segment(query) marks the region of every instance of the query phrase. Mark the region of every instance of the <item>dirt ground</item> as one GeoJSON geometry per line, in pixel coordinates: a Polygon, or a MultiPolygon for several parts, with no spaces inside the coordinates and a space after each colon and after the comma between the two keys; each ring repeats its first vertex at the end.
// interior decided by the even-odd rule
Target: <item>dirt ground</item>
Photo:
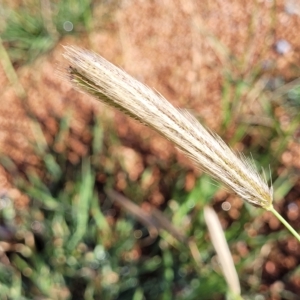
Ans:
{"type": "MultiPolygon", "coordinates": [[[[70,160],[76,161],[86,153],[86,126],[92,111],[99,113],[115,127],[121,140],[125,143],[120,155],[131,155],[134,168],[130,168],[133,178],[143,171],[139,162],[142,151],[146,149],[157,159],[168,161],[175,154],[183,166],[190,169],[186,182],[186,188],[191,190],[198,172],[169,142],[155,133],[113,110],[72,89],[71,85],[59,75],[58,69],[63,69],[65,65],[62,55],[63,49],[62,45],[74,45],[94,50],[138,79],[158,91],[176,106],[187,108],[210,128],[220,133],[222,110],[222,87],[225,69],[229,70],[232,77],[248,79],[255,68],[262,67],[269,78],[280,77],[289,81],[299,76],[300,46],[300,9],[297,1],[276,1],[275,7],[272,1],[220,0],[200,1],[196,4],[193,0],[133,1],[126,0],[122,2],[114,12],[111,20],[100,26],[95,22],[95,28],[88,36],[67,36],[50,52],[37,59],[33,64],[19,68],[17,72],[20,81],[26,92],[24,100],[16,96],[15,89],[9,85],[5,72],[0,68],[1,103],[0,118],[0,146],[3,153],[7,154],[17,163],[19,168],[38,165],[38,160],[32,153],[28,139],[32,135],[32,124],[28,121],[24,107],[35,115],[38,120],[44,124],[46,139],[49,144],[57,129],[56,118],[63,116],[70,107],[74,113],[71,124],[73,135],[65,144],[70,148],[70,160]],[[140,145],[140,153],[137,148],[130,151],[130,145],[140,145]],[[289,42],[284,47],[280,48],[282,40],[289,42]]],[[[299,247],[291,242],[272,252],[264,270],[265,278],[279,279],[290,269],[295,268],[299,261],[299,247]]],[[[282,157],[282,167],[294,167],[296,172],[300,172],[300,144],[291,140],[289,147],[282,157]]],[[[18,207],[26,207],[28,199],[12,188],[10,180],[0,166],[0,190],[9,192],[15,199],[18,207]]],[[[293,196],[289,195],[282,209],[291,201],[300,206],[300,182],[298,178],[293,189],[293,196]]],[[[158,191],[151,199],[158,206],[165,200],[162,192],[158,191]]],[[[300,229],[300,217],[298,213],[290,217],[296,229],[300,229]]],[[[94,20],[101,19],[104,12],[103,7],[99,7],[94,13],[94,20]]],[[[291,283],[292,289],[300,291],[300,276],[291,283]]],[[[264,220],[275,228],[279,226],[267,213],[264,220]]],[[[254,105],[248,108],[250,114],[257,114],[260,108],[254,105]]],[[[286,121],[284,112],[278,111],[282,116],[282,125],[286,121]]],[[[159,175],[154,179],[160,181],[159,175]]]]}

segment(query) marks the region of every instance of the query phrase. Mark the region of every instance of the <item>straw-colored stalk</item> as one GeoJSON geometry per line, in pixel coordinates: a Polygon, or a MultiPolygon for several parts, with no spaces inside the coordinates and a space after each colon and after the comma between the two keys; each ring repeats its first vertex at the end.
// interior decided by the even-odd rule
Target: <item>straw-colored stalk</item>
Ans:
{"type": "Polygon", "coordinates": [[[129,75],[100,56],[89,51],[73,47],[65,47],[64,57],[69,61],[69,78],[78,89],[92,95],[102,102],[114,107],[144,124],[152,128],[171,141],[184,153],[194,161],[197,166],[217,180],[218,180],[238,194],[243,199],[252,204],[273,212],[274,210],[272,203],[273,197],[272,189],[257,171],[253,163],[240,154],[236,155],[224,142],[220,137],[204,128],[190,113],[185,110],[177,109],[163,97],[129,75]]]}
{"type": "Polygon", "coordinates": [[[233,259],[231,254],[226,240],[225,235],[218,217],[216,213],[213,209],[208,206],[204,207],[204,216],[206,224],[208,228],[211,240],[217,254],[220,265],[226,281],[230,291],[235,299],[243,299],[240,297],[241,289],[240,284],[237,272],[235,268],[233,259]]]}

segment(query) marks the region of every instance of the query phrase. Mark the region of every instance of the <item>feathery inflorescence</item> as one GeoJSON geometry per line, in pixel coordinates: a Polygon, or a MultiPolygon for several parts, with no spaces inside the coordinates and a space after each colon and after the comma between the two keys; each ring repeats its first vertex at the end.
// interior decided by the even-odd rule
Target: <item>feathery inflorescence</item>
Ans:
{"type": "Polygon", "coordinates": [[[234,191],[245,200],[254,205],[268,210],[272,208],[272,190],[256,170],[252,162],[241,155],[236,155],[225,143],[220,137],[204,128],[191,114],[184,110],[177,109],[163,97],[132,77],[97,54],[74,47],[65,47],[64,57],[69,61],[69,76],[74,85],[81,90],[114,107],[152,128],[174,143],[177,147],[189,157],[204,171],[234,191]]]}

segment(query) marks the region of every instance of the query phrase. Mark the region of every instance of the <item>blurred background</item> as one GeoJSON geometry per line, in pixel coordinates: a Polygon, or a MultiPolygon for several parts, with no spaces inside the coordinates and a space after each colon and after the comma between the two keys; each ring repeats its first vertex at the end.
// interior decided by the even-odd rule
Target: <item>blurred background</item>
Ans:
{"type": "Polygon", "coordinates": [[[270,213],[249,205],[199,171],[170,143],[154,132],[112,109],[73,89],[62,73],[68,66],[62,57],[63,45],[75,45],[97,52],[164,96],[175,106],[188,109],[207,127],[215,131],[235,150],[252,157],[274,187],[274,206],[299,233],[300,229],[300,70],[300,2],[296,0],[207,0],[201,1],[183,0],[143,1],[119,0],[68,0],[64,1],[36,0],[0,0],[0,152],[0,299],[232,299],[210,239],[203,215],[203,207],[210,204],[217,212],[233,257],[240,281],[243,299],[300,299],[300,244],[270,213]]]}

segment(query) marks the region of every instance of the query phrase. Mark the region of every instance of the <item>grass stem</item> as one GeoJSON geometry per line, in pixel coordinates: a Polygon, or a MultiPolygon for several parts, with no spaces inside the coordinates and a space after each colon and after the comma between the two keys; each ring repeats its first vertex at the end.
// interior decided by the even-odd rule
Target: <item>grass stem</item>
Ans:
{"type": "Polygon", "coordinates": [[[281,221],[284,226],[291,232],[296,239],[300,242],[300,236],[288,222],[282,217],[280,213],[277,212],[273,206],[271,206],[268,210],[272,212],[276,217],[277,219],[281,221]]]}

